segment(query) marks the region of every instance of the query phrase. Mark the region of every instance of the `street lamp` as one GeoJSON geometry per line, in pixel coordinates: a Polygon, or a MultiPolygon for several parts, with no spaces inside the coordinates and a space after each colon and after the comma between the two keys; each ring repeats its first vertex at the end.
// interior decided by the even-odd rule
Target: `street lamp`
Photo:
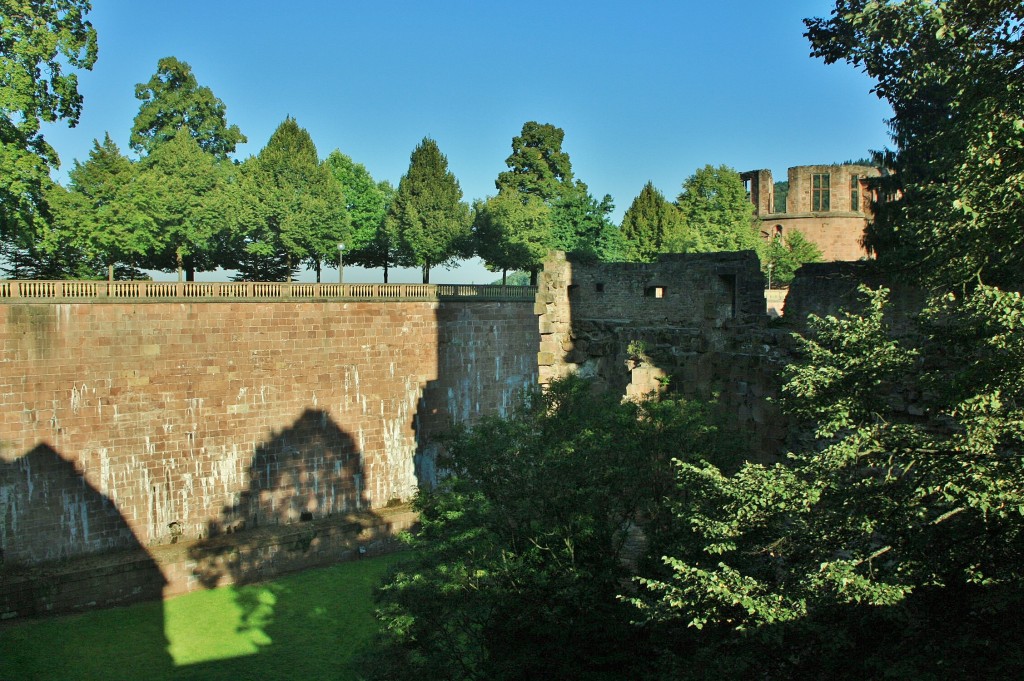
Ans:
{"type": "Polygon", "coordinates": [[[344,283],[343,276],[343,256],[345,247],[344,243],[339,243],[338,246],[339,257],[338,280],[339,285],[344,283]]]}

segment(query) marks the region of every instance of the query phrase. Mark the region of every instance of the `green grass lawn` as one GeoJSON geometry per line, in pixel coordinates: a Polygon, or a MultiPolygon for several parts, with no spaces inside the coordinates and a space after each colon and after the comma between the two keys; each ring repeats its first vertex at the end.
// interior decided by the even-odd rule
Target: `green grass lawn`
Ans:
{"type": "Polygon", "coordinates": [[[397,556],[391,555],[290,575],[269,583],[196,592],[160,603],[148,603],[84,614],[16,623],[0,629],[0,681],[59,680],[194,680],[297,679],[303,681],[356,679],[351,658],[373,633],[371,590],[397,556]]]}

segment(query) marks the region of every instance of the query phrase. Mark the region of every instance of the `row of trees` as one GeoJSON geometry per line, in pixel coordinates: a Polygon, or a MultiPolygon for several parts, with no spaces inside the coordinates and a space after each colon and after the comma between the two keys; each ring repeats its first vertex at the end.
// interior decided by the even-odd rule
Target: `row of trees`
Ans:
{"type": "Polygon", "coordinates": [[[283,280],[305,266],[320,274],[325,263],[337,263],[339,244],[345,244],[345,262],[388,272],[393,266],[420,267],[426,283],[432,267],[479,255],[491,270],[529,272],[533,281],[549,249],[586,253],[605,260],[652,260],[658,253],[756,249],[776,272],[789,271],[778,263],[809,251],[789,242],[767,249],[756,231],[752,209],[735,170],[707,166],[686,181],[676,203],[671,205],[649,183],[626,212],[621,227],[611,223],[612,197],[595,198],[573,172],[569,156],[562,148],[564,132],[553,125],[528,122],[512,141],[512,152],[496,181],[497,195],[467,205],[443,154],[432,139],[424,139],[411,154],[409,169],[396,187],[374,180],[365,167],[335,149],[322,162],[309,133],[287,117],[258,154],[241,162],[230,159],[238,144],[248,141],[238,127],[227,122],[225,104],[196,80],[189,65],[172,57],[159,60],[156,73],[134,90],[140,106],[128,141],[137,161],[122,153],[109,135],[95,141],[87,159],[74,162],[66,187],[51,182],[47,174],[59,161],[38,132],[40,122],[64,118],[74,125],[81,106],[74,75],[61,75],[61,60],[86,69],[95,61],[95,33],[84,18],[88,2],[58,2],[11,15],[12,30],[25,30],[27,38],[3,47],[16,58],[4,62],[5,83],[37,82],[10,101],[25,105],[5,108],[3,118],[4,180],[0,180],[3,242],[0,255],[9,276],[24,278],[139,277],[143,270],[176,271],[191,281],[197,271],[225,268],[248,280],[283,280]],[[50,54],[27,48],[34,43],[45,48],[47,29],[60,36],[50,54]],[[48,82],[35,75],[34,61],[43,61],[53,76],[48,82]]]}
{"type": "Polygon", "coordinates": [[[1024,5],[1007,0],[837,0],[831,17],[806,22],[814,54],[862,65],[878,82],[877,91],[893,105],[895,149],[883,154],[901,173],[881,181],[895,196],[872,235],[882,268],[933,293],[906,332],[892,332],[887,291],[864,291],[862,308],[811,321],[784,376],[781,400],[790,418],[794,450],[776,465],[750,463],[715,432],[698,405],[675,399],[625,405],[573,378],[536,397],[510,419],[484,421],[449,444],[448,479],[418,499],[424,523],[413,555],[379,589],[381,634],[366,664],[371,678],[517,679],[539,677],[583,679],[1021,678],[1024,673],[1024,572],[1019,558],[1024,554],[1024,269],[1021,257],[1024,153],[1024,5]]]}

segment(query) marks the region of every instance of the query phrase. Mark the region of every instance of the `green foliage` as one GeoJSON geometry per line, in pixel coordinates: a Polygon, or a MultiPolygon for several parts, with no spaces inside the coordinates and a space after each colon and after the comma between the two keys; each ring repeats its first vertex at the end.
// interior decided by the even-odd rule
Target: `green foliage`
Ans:
{"type": "Polygon", "coordinates": [[[443,156],[434,140],[425,137],[411,154],[409,170],[402,178],[384,219],[384,229],[397,245],[397,260],[400,265],[422,267],[423,283],[429,283],[429,269],[436,265],[448,265],[471,251],[471,216],[469,206],[462,201],[463,193],[456,178],[448,169],[447,159],[443,156]]]}
{"type": "Polygon", "coordinates": [[[618,260],[623,249],[619,232],[608,218],[614,207],[611,196],[606,195],[600,202],[590,194],[586,184],[574,179],[569,155],[561,149],[565,131],[552,125],[530,121],[524,124],[521,134],[512,139],[513,153],[505,160],[510,170],[500,173],[496,183],[499,193],[495,205],[482,204],[484,222],[477,225],[476,251],[495,269],[518,267],[529,270],[534,278],[548,251],[555,249],[592,255],[605,260],[618,260]],[[510,197],[518,197],[526,208],[520,212],[504,202],[510,197]]]}
{"type": "Polygon", "coordinates": [[[251,158],[241,165],[239,182],[233,199],[239,207],[237,215],[238,227],[234,240],[235,267],[243,280],[277,280],[290,279],[297,266],[304,261],[314,267],[319,282],[322,263],[337,259],[338,244],[346,241],[351,230],[341,186],[329,168],[320,162],[311,136],[289,116],[277,129],[257,157],[251,158]]]}
{"type": "Polygon", "coordinates": [[[776,213],[787,213],[787,204],[789,189],[789,184],[788,180],[775,182],[773,186],[774,196],[774,209],[776,213]]]}
{"type": "Polygon", "coordinates": [[[87,0],[0,0],[0,153],[0,238],[11,255],[30,254],[35,251],[35,232],[38,222],[46,216],[44,193],[50,184],[49,171],[59,166],[58,155],[41,134],[41,124],[65,120],[72,127],[78,122],[83,100],[77,89],[77,76],[71,69],[91,69],[97,57],[97,36],[91,24],[85,17],[92,7],[87,0]]]}
{"type": "Polygon", "coordinates": [[[525,286],[530,285],[531,277],[529,272],[511,272],[502,278],[491,282],[494,285],[525,286]]]}
{"type": "Polygon", "coordinates": [[[788,286],[793,280],[796,270],[805,263],[822,261],[822,253],[816,245],[805,238],[800,232],[791,231],[783,237],[774,236],[764,249],[764,253],[761,263],[762,270],[770,280],[771,287],[781,287],[788,286]]]}
{"type": "Polygon", "coordinates": [[[135,97],[142,102],[133,124],[130,139],[130,147],[141,154],[151,154],[156,147],[173,139],[180,129],[187,130],[203,151],[222,159],[234,152],[236,145],[248,141],[236,125],[227,126],[226,117],[226,106],[208,87],[199,85],[188,64],[173,57],[159,59],[156,72],[147,83],[138,83],[135,88],[135,97]]]}
{"type": "Polygon", "coordinates": [[[624,215],[620,229],[623,241],[623,256],[627,261],[652,262],[659,253],[666,252],[668,240],[683,229],[682,216],[676,207],[666,199],[649,181],[624,215]]]}
{"type": "Polygon", "coordinates": [[[540,198],[531,194],[522,194],[514,187],[500,191],[496,196],[475,203],[473,231],[476,251],[491,271],[526,270],[535,271],[550,249],[551,210],[540,198]]]}
{"type": "Polygon", "coordinates": [[[561,149],[565,131],[555,126],[529,121],[524,124],[520,135],[512,139],[512,154],[505,160],[509,169],[499,174],[496,184],[498,191],[514,190],[523,195],[535,196],[548,205],[561,195],[565,186],[573,183],[573,174],[569,155],[561,149]]]}
{"type": "Polygon", "coordinates": [[[233,181],[234,168],[227,160],[219,160],[203,150],[186,129],[181,129],[175,136],[158,146],[139,163],[138,177],[132,192],[141,213],[154,225],[160,245],[147,248],[146,267],[166,272],[184,271],[187,280],[194,280],[196,271],[212,271],[223,257],[221,246],[228,237],[228,224],[224,193],[233,181]]]}
{"type": "Polygon", "coordinates": [[[450,473],[436,489],[418,496],[422,530],[411,539],[414,557],[391,576],[379,591],[381,635],[371,655],[373,679],[622,679],[643,665],[637,654],[644,644],[644,634],[630,625],[631,609],[617,598],[639,550],[631,541],[636,526],[652,529],[671,520],[663,511],[662,496],[671,488],[669,458],[707,447],[711,436],[700,406],[681,402],[621,403],[615,396],[595,394],[588,382],[574,377],[552,385],[547,393],[533,395],[510,419],[485,418],[470,430],[457,430],[447,443],[447,454],[439,463],[450,473]]]}
{"type": "Polygon", "coordinates": [[[388,282],[388,269],[395,264],[397,256],[396,251],[397,245],[384,227],[384,217],[396,191],[387,181],[375,182],[363,164],[356,163],[346,155],[335,149],[324,162],[341,185],[352,228],[350,242],[346,244],[345,261],[368,268],[382,267],[384,271],[384,283],[388,282]]]}
{"type": "Polygon", "coordinates": [[[916,277],[930,282],[954,284],[979,280],[1002,286],[1020,287],[1024,262],[1024,92],[1024,40],[1024,7],[1015,0],[925,2],[838,0],[831,18],[806,21],[813,54],[829,63],[844,60],[858,66],[878,82],[873,91],[892,106],[894,115],[889,121],[896,150],[880,154],[877,162],[895,172],[877,183],[881,194],[891,200],[879,206],[867,239],[882,260],[909,269],[916,277]]]}
{"type": "Polygon", "coordinates": [[[753,250],[759,253],[762,249],[762,242],[755,227],[754,208],[746,196],[746,192],[738,172],[726,166],[715,167],[708,165],[698,170],[683,183],[683,189],[677,198],[677,205],[683,217],[683,229],[669,240],[670,252],[703,252],[753,250]]]}
{"type": "Polygon", "coordinates": [[[884,321],[885,292],[868,293],[868,308],[860,315],[811,319],[812,335],[800,340],[804,360],[790,368],[783,394],[788,411],[805,422],[815,438],[786,464],[771,466],[748,464],[731,476],[713,466],[680,461],[677,515],[693,528],[667,555],[670,577],[640,580],[653,596],[636,601],[651,622],[661,622],[695,650],[707,676],[724,673],[763,678],[853,677],[944,678],[1017,678],[1024,667],[1019,611],[1024,580],[1018,557],[1024,549],[1023,384],[1018,369],[1024,357],[1024,303],[1019,296],[984,287],[965,299],[946,297],[925,312],[917,343],[891,338],[884,321]]]}
{"type": "Polygon", "coordinates": [[[554,248],[570,252],[592,256],[604,261],[620,261],[623,247],[620,233],[616,225],[611,222],[609,217],[614,208],[611,195],[606,195],[599,201],[590,194],[586,184],[577,180],[571,187],[566,187],[564,193],[552,204],[552,240],[554,248]]]}
{"type": "Polygon", "coordinates": [[[69,185],[66,190],[58,185],[53,185],[47,195],[52,214],[51,222],[41,231],[39,245],[40,251],[53,257],[69,252],[77,255],[58,276],[90,278],[106,275],[105,269],[120,264],[137,265],[160,244],[161,238],[157,225],[146,211],[145,197],[140,194],[137,181],[139,169],[123,154],[107,134],[102,143],[95,139],[87,160],[81,163],[76,160],[69,174],[69,185]]]}

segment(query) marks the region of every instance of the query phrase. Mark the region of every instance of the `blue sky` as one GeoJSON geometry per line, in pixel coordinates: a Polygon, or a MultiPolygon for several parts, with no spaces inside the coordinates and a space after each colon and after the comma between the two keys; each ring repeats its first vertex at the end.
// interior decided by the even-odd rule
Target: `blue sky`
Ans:
{"type": "MultiPolygon", "coordinates": [[[[524,121],[534,120],[562,127],[575,174],[596,196],[613,195],[616,222],[648,180],[673,199],[686,177],[705,164],[725,164],[740,170],[768,168],[781,180],[788,166],[838,162],[859,157],[888,143],[884,121],[892,112],[870,92],[872,81],[847,64],[829,65],[810,57],[801,19],[830,13],[827,0],[763,0],[584,2],[479,0],[372,2],[314,0],[298,3],[228,0],[95,0],[90,18],[99,33],[99,58],[92,71],[79,74],[85,105],[78,127],[50,126],[45,133],[62,158],[61,182],[75,159],[85,159],[93,141],[108,132],[126,153],[128,136],[139,105],[133,86],[150,78],[160,57],[173,56],[190,64],[198,80],[226,103],[228,121],[239,126],[249,141],[235,153],[240,159],[257,153],[288,114],[309,131],[322,158],[336,148],[367,166],[373,176],[396,184],[408,166],[410,152],[425,135],[436,140],[469,201],[495,193],[494,182],[524,121]]],[[[433,270],[432,282],[489,282],[495,278],[475,262],[453,271],[433,270]]],[[[380,281],[380,272],[346,269],[346,281],[380,281]]],[[[418,281],[419,271],[409,271],[391,281],[418,281]]]]}

